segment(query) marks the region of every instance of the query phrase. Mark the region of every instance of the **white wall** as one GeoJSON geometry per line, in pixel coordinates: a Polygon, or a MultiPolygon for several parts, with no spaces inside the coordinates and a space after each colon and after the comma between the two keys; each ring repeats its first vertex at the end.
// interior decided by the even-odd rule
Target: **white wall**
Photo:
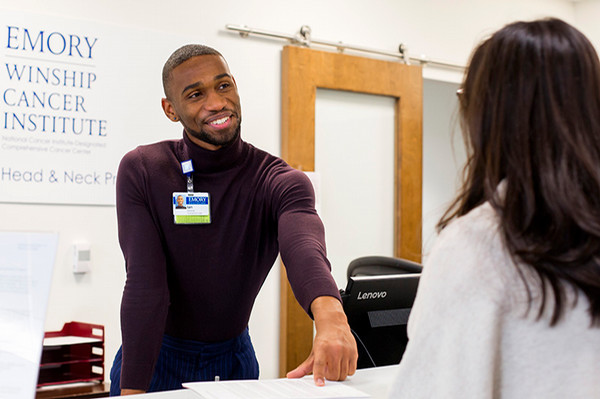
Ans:
{"type": "Polygon", "coordinates": [[[458,125],[457,102],[456,91],[460,84],[425,79],[423,90],[424,103],[423,112],[423,145],[424,149],[423,160],[423,227],[422,231],[423,243],[423,261],[425,261],[437,235],[435,227],[440,218],[452,200],[452,195],[459,187],[462,168],[466,159],[466,155],[461,133],[458,125]]]}
{"type": "Polygon", "coordinates": [[[576,25],[590,40],[594,44],[596,51],[600,51],[600,26],[598,23],[598,17],[600,14],[600,1],[596,0],[583,0],[576,3],[575,14],[576,25]]]}
{"type": "MultiPolygon", "coordinates": [[[[283,42],[257,38],[242,39],[236,34],[225,31],[225,24],[236,24],[293,34],[304,24],[312,27],[313,37],[393,51],[402,43],[406,44],[410,53],[465,64],[472,48],[482,37],[514,19],[529,19],[551,15],[573,22],[576,15],[573,3],[561,0],[428,0],[421,1],[399,0],[307,0],[300,2],[277,0],[220,1],[216,2],[183,0],[167,2],[155,0],[136,1],[26,0],[14,1],[0,0],[0,8],[54,15],[86,21],[92,21],[177,34],[214,46],[225,55],[238,82],[244,113],[243,137],[259,147],[276,154],[280,153],[280,52],[283,42]]],[[[115,211],[113,207],[0,204],[1,229],[6,230],[53,230],[61,233],[47,320],[47,330],[59,329],[64,321],[77,320],[106,325],[107,371],[120,341],[119,324],[119,305],[124,279],[123,263],[116,237],[115,211]],[[85,239],[92,243],[94,269],[90,274],[78,278],[71,273],[68,264],[70,243],[79,239],[85,239]]],[[[261,377],[275,377],[277,373],[278,317],[278,271],[273,271],[259,296],[251,323],[251,330],[261,365],[261,377]]],[[[426,187],[437,186],[438,173],[428,171],[427,161],[439,151],[447,157],[451,149],[440,145],[436,137],[448,143],[449,128],[444,123],[436,125],[437,115],[426,114],[431,95],[427,83],[425,89],[425,126],[435,126],[432,132],[425,131],[424,150],[424,216],[452,197],[450,185],[430,198],[426,187]]],[[[159,98],[155,98],[156,107],[144,110],[124,110],[132,118],[144,118],[144,114],[160,113],[159,98]]],[[[165,132],[165,137],[178,136],[181,129],[173,124],[165,132]]],[[[131,48],[132,53],[152,51],[152,42],[138,48],[131,48]]],[[[428,67],[425,71],[426,76],[436,76],[436,71],[428,67]]],[[[145,142],[147,138],[140,133],[139,142],[145,142]]],[[[451,178],[445,174],[442,179],[444,184],[451,178]]],[[[439,115],[440,120],[448,120],[448,115],[439,115]]]]}

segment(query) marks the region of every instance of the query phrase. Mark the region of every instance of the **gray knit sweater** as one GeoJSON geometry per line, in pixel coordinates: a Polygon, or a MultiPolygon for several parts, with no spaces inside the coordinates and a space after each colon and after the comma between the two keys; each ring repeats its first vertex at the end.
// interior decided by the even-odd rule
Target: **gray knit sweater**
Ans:
{"type": "MultiPolygon", "coordinates": [[[[408,326],[409,343],[390,391],[390,398],[462,398],[547,399],[600,398],[600,328],[590,328],[587,298],[581,294],[574,308],[569,308],[563,320],[553,328],[549,327],[549,311],[544,315],[542,320],[536,321],[537,309],[540,300],[539,289],[532,290],[534,301],[531,312],[527,313],[527,295],[522,281],[502,242],[495,211],[486,203],[453,222],[442,231],[425,265],[417,296],[408,326]]],[[[520,266],[529,280],[535,281],[530,269],[520,266]]],[[[574,294],[570,288],[568,293],[571,300],[574,294]]]]}

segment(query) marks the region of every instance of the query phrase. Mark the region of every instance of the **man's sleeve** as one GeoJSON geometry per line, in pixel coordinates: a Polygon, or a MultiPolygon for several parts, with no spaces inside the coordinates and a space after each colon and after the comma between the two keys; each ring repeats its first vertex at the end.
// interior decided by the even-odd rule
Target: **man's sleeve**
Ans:
{"type": "Polygon", "coordinates": [[[278,235],[280,252],[293,291],[296,298],[305,311],[310,315],[310,303],[319,296],[331,296],[340,299],[339,290],[331,274],[331,266],[326,256],[325,235],[324,226],[315,209],[314,191],[311,182],[303,172],[292,169],[276,177],[274,186],[276,216],[278,221],[278,235]]]}
{"type": "Polygon", "coordinates": [[[119,241],[125,258],[127,276],[121,306],[122,351],[123,357],[121,375],[121,389],[148,389],[162,340],[169,301],[166,273],[166,262],[159,230],[150,210],[147,197],[148,177],[139,150],[134,150],[124,157],[119,167],[116,186],[117,194],[117,209],[119,241]]]}

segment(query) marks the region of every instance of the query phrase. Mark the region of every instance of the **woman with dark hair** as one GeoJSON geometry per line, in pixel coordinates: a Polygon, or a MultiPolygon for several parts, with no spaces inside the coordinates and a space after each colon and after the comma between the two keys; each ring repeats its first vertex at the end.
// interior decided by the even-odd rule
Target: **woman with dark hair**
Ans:
{"type": "Polygon", "coordinates": [[[439,223],[440,234],[426,262],[408,327],[410,340],[390,393],[395,398],[600,398],[600,63],[593,47],[582,33],[560,19],[546,19],[508,24],[478,46],[471,58],[459,96],[460,117],[469,156],[465,168],[463,188],[439,223]]]}

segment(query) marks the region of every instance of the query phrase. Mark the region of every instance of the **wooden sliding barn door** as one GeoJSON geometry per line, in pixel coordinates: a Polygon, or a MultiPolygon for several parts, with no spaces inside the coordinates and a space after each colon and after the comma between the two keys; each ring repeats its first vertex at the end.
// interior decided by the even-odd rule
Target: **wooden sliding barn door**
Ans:
{"type": "MultiPolygon", "coordinates": [[[[394,225],[394,255],[419,262],[421,255],[422,158],[422,72],[420,66],[410,66],[395,62],[372,59],[293,46],[285,46],[282,55],[282,158],[295,168],[305,171],[315,171],[315,104],[317,88],[321,88],[386,96],[395,98],[394,225]]],[[[313,337],[313,323],[297,303],[289,285],[283,266],[281,270],[280,351],[280,376],[285,376],[286,372],[296,367],[310,354],[313,337]]]]}

